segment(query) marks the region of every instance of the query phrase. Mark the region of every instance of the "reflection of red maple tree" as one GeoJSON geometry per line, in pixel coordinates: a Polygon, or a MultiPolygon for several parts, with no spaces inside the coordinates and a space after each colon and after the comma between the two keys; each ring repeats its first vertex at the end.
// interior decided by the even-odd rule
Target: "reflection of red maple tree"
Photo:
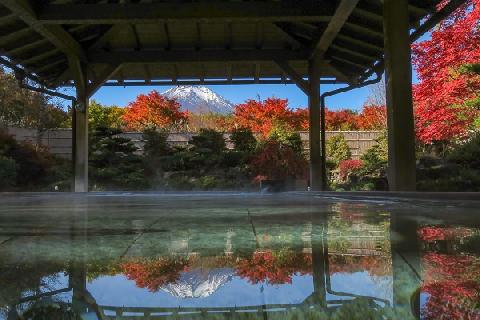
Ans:
{"type": "Polygon", "coordinates": [[[257,251],[249,258],[238,260],[236,271],[237,275],[243,278],[247,278],[252,284],[255,284],[266,281],[270,284],[284,284],[292,282],[292,277],[296,274],[304,275],[305,274],[311,273],[312,262],[311,255],[288,250],[285,250],[275,253],[271,251],[257,251]]]}
{"type": "Polygon", "coordinates": [[[446,240],[450,240],[464,238],[472,235],[473,231],[468,228],[447,228],[439,226],[425,226],[417,230],[418,238],[423,241],[429,242],[433,241],[446,240]]]}
{"type": "Polygon", "coordinates": [[[181,272],[186,270],[189,262],[187,258],[163,257],[157,259],[132,261],[121,264],[123,271],[129,280],[135,280],[136,285],[141,288],[146,288],[153,292],[158,291],[163,285],[177,281],[181,272]]]}
{"type": "Polygon", "coordinates": [[[370,275],[381,276],[390,275],[392,271],[391,270],[391,260],[383,256],[350,256],[334,255],[329,257],[329,274],[340,273],[351,273],[367,271],[370,275]]]}
{"type": "Polygon", "coordinates": [[[426,303],[422,309],[422,314],[425,319],[480,319],[480,311],[477,304],[480,299],[480,261],[476,258],[471,256],[458,254],[452,255],[433,253],[427,253],[423,258],[425,269],[424,283],[422,287],[422,291],[428,293],[429,297],[426,303]]]}

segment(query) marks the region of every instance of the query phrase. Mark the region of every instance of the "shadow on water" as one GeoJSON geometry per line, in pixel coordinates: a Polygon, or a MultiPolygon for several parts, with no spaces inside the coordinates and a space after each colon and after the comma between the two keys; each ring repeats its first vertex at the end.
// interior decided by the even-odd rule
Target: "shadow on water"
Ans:
{"type": "Polygon", "coordinates": [[[0,319],[320,319],[480,319],[480,230],[475,219],[475,206],[453,207],[440,202],[433,204],[403,201],[362,202],[289,195],[158,195],[84,196],[19,196],[6,198],[0,212],[0,319]]]}

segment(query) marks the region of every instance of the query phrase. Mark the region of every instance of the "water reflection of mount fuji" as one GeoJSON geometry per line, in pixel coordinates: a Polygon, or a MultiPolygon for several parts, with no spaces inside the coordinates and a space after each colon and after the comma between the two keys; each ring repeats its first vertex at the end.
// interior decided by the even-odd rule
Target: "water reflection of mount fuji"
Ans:
{"type": "Polygon", "coordinates": [[[205,298],[211,295],[224,285],[230,281],[235,274],[235,270],[231,268],[219,268],[210,270],[198,269],[190,271],[182,272],[179,278],[175,283],[171,283],[164,286],[160,289],[166,292],[177,298],[205,298]]]}

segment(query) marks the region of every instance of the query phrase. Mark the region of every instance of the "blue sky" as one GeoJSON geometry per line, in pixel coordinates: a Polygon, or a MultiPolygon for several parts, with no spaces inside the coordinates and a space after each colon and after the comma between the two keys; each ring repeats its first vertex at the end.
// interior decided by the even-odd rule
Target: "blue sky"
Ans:
{"type": "MultiPolygon", "coordinates": [[[[260,85],[217,85],[207,86],[213,91],[221,95],[230,101],[235,104],[243,102],[248,99],[257,99],[258,95],[262,100],[270,97],[285,98],[289,100],[289,106],[293,109],[307,107],[307,96],[293,84],[281,85],[260,85]]],[[[152,90],[163,92],[171,88],[171,86],[146,86],[142,87],[103,87],[91,98],[104,105],[115,105],[123,107],[130,102],[135,100],[136,96],[143,93],[147,93],[152,90]]],[[[356,89],[349,92],[343,93],[327,98],[326,103],[330,110],[346,109],[361,110],[364,103],[370,94],[371,86],[356,89]]],[[[336,89],[346,85],[321,85],[321,91],[324,92],[336,89]]],[[[61,91],[74,96],[74,89],[65,89],[61,91]]],[[[414,71],[413,78],[413,83],[418,82],[414,71]]]]}
{"type": "MultiPolygon", "coordinates": [[[[293,109],[307,107],[307,98],[305,94],[294,85],[266,85],[220,85],[206,86],[216,92],[235,104],[240,103],[248,99],[257,99],[258,95],[262,100],[269,97],[285,98],[289,100],[289,106],[293,109]]],[[[137,95],[148,92],[152,90],[163,92],[171,88],[171,86],[147,86],[143,87],[103,87],[91,98],[98,102],[107,105],[112,105],[125,106],[136,98],[137,95]]],[[[327,98],[326,104],[331,110],[346,109],[360,110],[370,93],[370,87],[364,87],[334,96],[327,98]]],[[[324,92],[336,89],[346,85],[322,85],[321,91],[324,92]]],[[[428,32],[417,41],[423,41],[431,38],[428,32]]],[[[417,78],[414,69],[412,82],[417,83],[417,78]]],[[[74,95],[73,90],[67,90],[68,93],[74,95]]]]}
{"type": "MultiPolygon", "coordinates": [[[[305,94],[294,85],[219,85],[207,86],[212,90],[223,96],[234,104],[239,103],[251,98],[255,99],[259,96],[263,99],[274,96],[278,98],[288,98],[290,108],[303,108],[307,106],[307,98],[305,94]]],[[[155,87],[103,87],[91,98],[103,104],[125,106],[128,102],[133,101],[138,94],[148,92],[155,89],[160,92],[166,91],[171,86],[159,86],[155,87]]],[[[369,93],[369,88],[362,88],[346,93],[328,98],[327,104],[333,108],[345,108],[360,109],[369,93]]],[[[322,85],[322,91],[330,91],[343,85],[322,85]]]]}

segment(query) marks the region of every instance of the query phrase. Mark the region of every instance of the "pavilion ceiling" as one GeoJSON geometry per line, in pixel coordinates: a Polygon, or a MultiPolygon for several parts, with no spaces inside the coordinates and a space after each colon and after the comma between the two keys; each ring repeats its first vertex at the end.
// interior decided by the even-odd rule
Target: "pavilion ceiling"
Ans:
{"type": "MultiPolygon", "coordinates": [[[[315,53],[325,54],[322,78],[352,83],[364,80],[383,57],[383,0],[219,1],[93,0],[0,0],[0,54],[38,78],[46,85],[54,87],[70,83],[73,77],[69,71],[68,56],[73,54],[88,66],[88,78],[93,79],[111,71],[109,85],[138,85],[152,83],[172,84],[183,83],[275,83],[291,82],[287,75],[292,71],[302,77],[307,75],[308,59],[315,53]]],[[[414,32],[428,16],[435,13],[439,0],[409,0],[411,26],[414,32]]],[[[450,0],[457,6],[463,2],[458,0],[450,0]]]]}

